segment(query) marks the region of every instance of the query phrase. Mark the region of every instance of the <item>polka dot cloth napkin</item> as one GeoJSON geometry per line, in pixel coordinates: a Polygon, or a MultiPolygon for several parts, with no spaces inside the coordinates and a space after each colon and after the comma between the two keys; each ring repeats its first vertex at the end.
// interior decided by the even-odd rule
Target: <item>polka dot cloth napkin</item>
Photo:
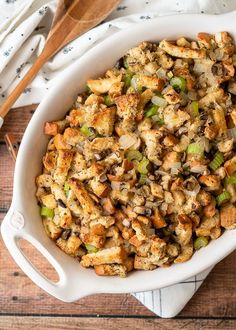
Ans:
{"type": "MultiPolygon", "coordinates": [[[[236,10],[236,0],[231,0],[123,0],[118,7],[108,18],[105,22],[72,42],[61,50],[54,58],[45,65],[36,78],[26,89],[14,106],[21,106],[39,102],[54,83],[54,79],[67,67],[89,49],[106,38],[120,30],[126,28],[143,20],[147,20],[162,15],[181,13],[202,13],[217,14],[236,10]]],[[[34,60],[41,52],[55,11],[57,0],[0,0],[0,105],[28,70],[34,60]]],[[[163,289],[132,294],[148,308],[161,317],[173,317],[178,314],[193,295],[211,270],[211,268],[185,281],[163,289]]]]}

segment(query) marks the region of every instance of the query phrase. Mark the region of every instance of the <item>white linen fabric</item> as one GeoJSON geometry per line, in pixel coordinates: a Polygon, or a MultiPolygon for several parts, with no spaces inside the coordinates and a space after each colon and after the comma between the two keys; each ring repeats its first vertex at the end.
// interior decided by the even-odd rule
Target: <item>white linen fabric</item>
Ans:
{"type": "MultiPolygon", "coordinates": [[[[218,14],[230,11],[236,10],[236,0],[123,0],[114,12],[109,16],[105,22],[67,45],[48,62],[44,66],[35,79],[25,90],[21,97],[17,100],[15,107],[40,102],[61,72],[89,49],[106,38],[120,30],[144,20],[163,15],[182,13],[201,13],[218,14]]],[[[0,105],[28,70],[35,58],[39,55],[43,48],[50,27],[57,2],[56,0],[0,0],[0,105]]],[[[164,318],[173,317],[179,313],[200,286],[212,268],[205,271],[183,282],[158,290],[132,294],[142,303],[156,314],[164,318]]]]}

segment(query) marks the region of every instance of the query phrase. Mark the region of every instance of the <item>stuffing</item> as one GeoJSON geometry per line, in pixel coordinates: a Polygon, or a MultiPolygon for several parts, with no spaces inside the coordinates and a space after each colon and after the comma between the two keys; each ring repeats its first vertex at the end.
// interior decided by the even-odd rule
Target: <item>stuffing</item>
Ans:
{"type": "Polygon", "coordinates": [[[127,277],[132,270],[153,270],[159,267],[166,267],[189,260],[198,248],[198,241],[204,238],[206,245],[221,236],[227,229],[236,229],[236,188],[235,184],[236,166],[235,132],[236,128],[236,108],[235,104],[236,86],[235,74],[236,58],[233,38],[226,32],[211,34],[199,32],[195,41],[182,36],[175,41],[163,40],[159,43],[143,42],[127,51],[114,67],[109,69],[100,77],[89,79],[85,91],[79,94],[64,119],[44,123],[44,133],[50,138],[42,160],[42,170],[36,178],[36,195],[45,232],[61,250],[78,260],[83,267],[93,267],[96,275],[127,277]]]}

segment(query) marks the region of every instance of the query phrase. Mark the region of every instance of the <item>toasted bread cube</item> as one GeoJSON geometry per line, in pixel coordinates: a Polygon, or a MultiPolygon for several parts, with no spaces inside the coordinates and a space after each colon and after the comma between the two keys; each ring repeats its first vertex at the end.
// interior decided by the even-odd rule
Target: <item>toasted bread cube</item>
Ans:
{"type": "Polygon", "coordinates": [[[83,256],[81,262],[80,262],[83,267],[87,267],[104,264],[111,264],[115,263],[119,264],[123,264],[125,260],[127,257],[127,255],[124,249],[120,247],[113,247],[108,249],[104,249],[95,253],[85,254],[87,255],[83,256]]]}
{"type": "Polygon", "coordinates": [[[228,175],[232,175],[236,170],[236,156],[233,157],[229,160],[226,161],[224,165],[225,170],[228,175]]]}
{"type": "Polygon", "coordinates": [[[115,101],[117,106],[117,113],[119,117],[124,118],[128,118],[133,117],[133,118],[137,115],[138,109],[138,105],[140,101],[140,95],[137,93],[131,93],[133,94],[122,95],[119,97],[117,97],[115,101]]]}
{"type": "Polygon", "coordinates": [[[166,226],[167,225],[163,217],[160,213],[158,209],[155,209],[154,214],[151,218],[153,225],[156,229],[162,228],[166,226]]]}
{"type": "Polygon", "coordinates": [[[67,150],[71,149],[71,145],[68,144],[65,140],[63,136],[64,135],[58,134],[54,137],[54,144],[57,150],[67,150]]]}
{"type": "Polygon", "coordinates": [[[83,184],[77,179],[75,178],[71,178],[69,181],[70,186],[76,197],[80,203],[85,215],[90,216],[90,219],[95,219],[100,215],[100,211],[98,207],[95,204],[93,200],[90,196],[88,192],[85,188],[83,184]]]}
{"type": "Polygon", "coordinates": [[[144,225],[141,224],[140,221],[136,220],[133,220],[132,223],[132,227],[135,231],[138,239],[140,241],[145,241],[148,237],[146,232],[144,228],[144,225]]]}
{"type": "Polygon", "coordinates": [[[114,124],[115,120],[116,111],[116,107],[108,107],[110,108],[106,108],[98,112],[93,115],[93,118],[90,123],[90,126],[94,128],[100,135],[109,136],[113,133],[114,124]]]}
{"type": "Polygon", "coordinates": [[[56,165],[56,161],[58,153],[55,151],[49,151],[51,152],[47,152],[43,158],[43,163],[45,168],[50,172],[54,170],[56,165]]]}
{"type": "Polygon", "coordinates": [[[109,186],[105,184],[100,182],[97,177],[95,177],[91,180],[90,181],[90,185],[93,191],[98,197],[103,198],[107,196],[110,190],[109,186]]]}
{"type": "Polygon", "coordinates": [[[103,199],[102,205],[104,210],[109,214],[113,214],[117,211],[116,210],[112,201],[110,197],[107,197],[103,199]]]}
{"type": "Polygon", "coordinates": [[[65,208],[60,206],[57,207],[59,208],[55,210],[58,211],[54,213],[57,214],[59,218],[59,223],[61,228],[68,229],[71,227],[72,221],[72,217],[70,209],[66,207],[65,208]]]}
{"type": "Polygon", "coordinates": [[[43,174],[39,175],[36,179],[36,183],[38,187],[43,188],[50,188],[53,183],[53,180],[51,175],[47,174],[43,174]]]}
{"type": "Polygon", "coordinates": [[[99,249],[103,247],[104,247],[105,241],[106,240],[105,231],[103,231],[104,233],[103,235],[101,230],[99,233],[100,234],[95,234],[92,229],[90,232],[91,233],[81,233],[80,236],[81,239],[84,244],[92,245],[93,246],[99,249]]]}
{"type": "Polygon", "coordinates": [[[217,102],[221,100],[224,96],[224,90],[221,88],[213,92],[206,94],[206,96],[205,96],[199,100],[199,108],[203,108],[204,109],[209,107],[211,103],[217,102]]]}
{"type": "Polygon", "coordinates": [[[166,40],[162,40],[159,45],[159,47],[172,56],[182,58],[191,58],[195,59],[200,58],[205,58],[206,56],[206,51],[203,49],[193,49],[185,47],[179,46],[177,46],[166,40]]]}
{"type": "Polygon", "coordinates": [[[111,78],[106,78],[94,80],[88,80],[87,83],[88,87],[90,88],[92,92],[99,95],[99,94],[103,94],[108,92],[112,86],[114,84],[121,81],[122,77],[122,75],[118,75],[120,76],[115,76],[111,78]]]}
{"type": "Polygon", "coordinates": [[[57,204],[55,198],[53,194],[48,194],[41,197],[41,198],[43,205],[47,207],[48,208],[52,209],[56,208],[57,204]]]}
{"type": "Polygon", "coordinates": [[[73,158],[73,152],[69,150],[59,150],[57,160],[57,164],[56,169],[54,173],[54,178],[55,182],[61,185],[62,185],[65,183],[68,172],[73,158]]]}
{"type": "Polygon", "coordinates": [[[220,177],[216,175],[202,175],[198,180],[200,184],[202,184],[206,186],[209,191],[211,191],[218,190],[220,186],[220,177]]]}
{"type": "Polygon", "coordinates": [[[85,122],[85,118],[86,114],[84,110],[85,109],[74,109],[70,111],[69,116],[66,117],[68,121],[71,125],[71,126],[75,126],[74,127],[83,125],[85,122]]]}
{"type": "Polygon", "coordinates": [[[158,77],[150,76],[140,75],[137,80],[140,85],[148,89],[155,91],[161,91],[163,89],[164,85],[164,81],[158,77]]]}
{"type": "Polygon", "coordinates": [[[80,245],[82,244],[81,240],[76,236],[70,236],[68,240],[65,240],[61,238],[58,239],[56,243],[58,247],[66,253],[74,257],[76,257],[78,253],[80,245]]]}
{"type": "Polygon", "coordinates": [[[81,181],[88,180],[94,178],[95,178],[99,175],[104,171],[104,167],[100,164],[98,163],[94,163],[88,168],[82,169],[81,171],[73,175],[73,177],[74,177],[81,181]]]}
{"type": "Polygon", "coordinates": [[[185,214],[179,214],[178,216],[178,220],[179,222],[175,230],[177,237],[178,242],[181,246],[189,244],[189,243],[192,238],[192,222],[190,218],[185,214]]]}
{"type": "Polygon", "coordinates": [[[101,96],[99,96],[95,94],[90,94],[92,95],[89,95],[87,99],[85,101],[85,105],[94,105],[94,104],[98,105],[103,103],[103,97],[101,96]]]}
{"type": "Polygon", "coordinates": [[[109,90],[109,92],[108,92],[112,99],[113,98],[120,96],[122,94],[122,90],[124,85],[124,82],[116,82],[115,84],[114,82],[109,90]]]}
{"type": "Polygon", "coordinates": [[[119,147],[118,141],[117,138],[113,137],[98,137],[100,138],[95,138],[91,143],[91,149],[94,151],[100,152],[105,150],[110,149],[114,151],[118,149],[119,147]]]}
{"type": "Polygon", "coordinates": [[[226,122],[225,115],[223,108],[219,107],[213,110],[213,116],[216,126],[217,124],[218,131],[218,135],[220,135],[224,134],[227,130],[227,126],[226,122]]]}
{"type": "Polygon", "coordinates": [[[51,239],[56,240],[57,240],[60,235],[61,235],[62,231],[62,229],[60,227],[56,226],[54,222],[51,219],[45,218],[43,220],[43,225],[47,234],[51,239]]]}
{"type": "Polygon", "coordinates": [[[145,241],[143,240],[138,239],[137,235],[136,234],[134,235],[129,239],[129,243],[137,248],[141,246],[145,241]]]}
{"type": "Polygon", "coordinates": [[[93,226],[97,224],[101,224],[107,229],[112,226],[115,222],[115,218],[111,216],[101,216],[96,219],[95,219],[90,222],[90,227],[92,228],[93,226]]]}
{"type": "Polygon", "coordinates": [[[72,160],[71,166],[71,170],[74,172],[79,172],[87,168],[86,162],[83,156],[84,155],[82,155],[78,152],[77,151],[74,155],[74,156],[72,160]]]}
{"type": "Polygon", "coordinates": [[[74,146],[79,143],[84,141],[85,139],[85,138],[80,132],[77,128],[73,128],[70,127],[66,128],[63,135],[64,139],[65,142],[72,146],[74,146]]]}
{"type": "Polygon", "coordinates": [[[236,209],[234,205],[232,204],[228,204],[224,206],[223,206],[220,211],[220,220],[221,226],[227,229],[235,229],[236,227],[236,209]]]}
{"type": "Polygon", "coordinates": [[[132,270],[133,270],[134,263],[134,259],[132,258],[127,258],[124,263],[125,264],[120,265],[114,264],[108,265],[110,264],[98,265],[94,267],[94,268],[97,275],[104,276],[111,276],[118,275],[121,277],[126,277],[128,272],[129,272],[132,270]]]}
{"type": "Polygon", "coordinates": [[[181,252],[178,257],[174,260],[174,263],[180,263],[184,262],[188,260],[192,257],[193,253],[193,244],[190,242],[189,244],[182,246],[181,247],[181,252]]]}
{"type": "Polygon", "coordinates": [[[57,134],[63,132],[68,122],[65,119],[63,120],[52,122],[46,122],[44,128],[44,134],[49,135],[55,136],[57,134]]]}
{"type": "Polygon", "coordinates": [[[139,255],[135,255],[134,262],[134,269],[145,270],[153,270],[158,267],[157,266],[153,264],[152,263],[150,259],[150,258],[138,256],[139,255]]]}

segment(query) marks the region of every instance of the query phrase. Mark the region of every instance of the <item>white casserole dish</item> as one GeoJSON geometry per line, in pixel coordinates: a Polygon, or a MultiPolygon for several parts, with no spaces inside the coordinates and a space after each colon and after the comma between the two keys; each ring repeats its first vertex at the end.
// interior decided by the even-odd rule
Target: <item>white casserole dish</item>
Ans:
{"type": "Polygon", "coordinates": [[[228,31],[236,38],[236,28],[233,23],[236,18],[236,11],[228,14],[216,16],[204,15],[184,15],[160,17],[137,25],[117,33],[91,50],[64,72],[39,106],[28,126],[21,144],[16,164],[14,180],[14,188],[12,204],[1,226],[2,237],[8,249],[17,263],[28,276],[40,287],[57,298],[66,302],[71,302],[89,294],[100,293],[122,293],[144,291],[165,287],[184,280],[198,273],[215,264],[232,252],[236,247],[236,230],[227,231],[218,239],[194,254],[191,260],[182,264],[177,264],[167,268],[159,268],[153,271],[134,271],[127,278],[109,277],[99,277],[91,270],[82,268],[78,261],[65,254],[47,237],[43,227],[35,195],[35,177],[40,173],[42,159],[48,139],[43,134],[43,127],[45,122],[59,119],[64,116],[79,91],[83,90],[87,79],[98,76],[104,73],[106,69],[112,67],[119,58],[124,54],[126,50],[144,40],[157,41],[164,38],[175,39],[180,36],[195,38],[197,33],[201,31],[213,33],[220,31],[228,31]],[[55,268],[58,273],[60,280],[56,283],[49,280],[40,273],[25,257],[18,246],[18,242],[20,238],[26,239],[36,247],[48,260],[55,268]]]}

